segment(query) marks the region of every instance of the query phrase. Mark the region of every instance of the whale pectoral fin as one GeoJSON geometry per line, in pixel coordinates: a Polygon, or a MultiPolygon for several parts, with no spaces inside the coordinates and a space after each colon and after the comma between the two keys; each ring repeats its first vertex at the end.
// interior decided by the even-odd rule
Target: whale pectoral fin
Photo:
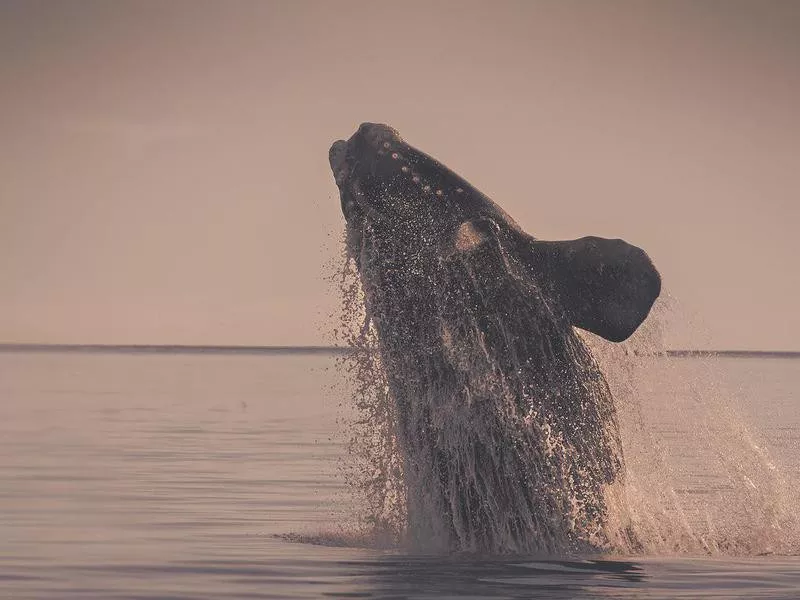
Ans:
{"type": "Polygon", "coordinates": [[[628,338],[646,318],[661,289],[660,275],[645,252],[639,248],[619,239],[608,239],[591,236],[569,241],[533,241],[532,256],[538,263],[535,268],[539,271],[543,269],[552,286],[552,290],[574,326],[590,331],[610,341],[619,342],[628,338]]]}

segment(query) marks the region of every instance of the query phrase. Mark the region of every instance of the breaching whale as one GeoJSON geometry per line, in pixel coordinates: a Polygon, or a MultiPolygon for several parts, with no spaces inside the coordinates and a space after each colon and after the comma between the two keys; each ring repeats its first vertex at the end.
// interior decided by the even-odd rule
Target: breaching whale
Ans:
{"type": "Polygon", "coordinates": [[[661,277],[644,251],[621,240],[590,237],[567,241],[541,241],[527,234],[495,203],[441,163],[408,144],[387,125],[363,123],[351,138],[334,142],[328,154],[346,222],[348,252],[358,268],[368,316],[378,335],[380,356],[393,406],[392,431],[400,451],[407,518],[407,541],[423,548],[498,553],[537,552],[559,553],[582,544],[608,546],[606,494],[610,486],[622,478],[623,460],[613,399],[603,375],[575,327],[615,342],[627,339],[645,319],[660,291],[661,277]]]}

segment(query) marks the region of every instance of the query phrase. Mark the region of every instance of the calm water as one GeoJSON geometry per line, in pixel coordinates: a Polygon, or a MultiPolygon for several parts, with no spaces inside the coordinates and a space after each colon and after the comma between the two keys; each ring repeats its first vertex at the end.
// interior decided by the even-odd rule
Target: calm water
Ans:
{"type": "MultiPolygon", "coordinates": [[[[552,560],[533,557],[506,559],[418,556],[408,552],[291,542],[280,536],[298,534],[310,539],[347,541],[348,497],[336,467],[343,453],[337,428],[343,397],[329,390],[336,377],[332,358],[324,356],[55,353],[0,353],[0,598],[182,598],[701,598],[800,598],[800,558],[793,556],[613,556],[552,560]]],[[[703,396],[674,394],[673,379],[684,379],[688,391],[712,369],[732,392],[714,396],[735,407],[750,432],[769,450],[768,469],[790,483],[800,478],[800,359],[716,359],[699,369],[696,359],[663,359],[670,365],[644,387],[651,391],[641,407],[667,459],[675,494],[726,506],[737,489],[715,470],[711,457],[742,450],[740,439],[702,445],[691,432],[703,396]]],[[[693,523],[709,515],[699,508],[685,518],[693,523]]]]}

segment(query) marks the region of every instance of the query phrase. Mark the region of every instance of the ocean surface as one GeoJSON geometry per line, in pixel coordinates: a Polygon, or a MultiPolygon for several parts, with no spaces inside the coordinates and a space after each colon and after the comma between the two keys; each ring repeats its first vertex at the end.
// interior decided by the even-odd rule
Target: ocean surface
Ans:
{"type": "Polygon", "coordinates": [[[800,598],[800,562],[796,524],[800,465],[800,360],[791,358],[648,357],[633,387],[634,405],[620,408],[631,424],[623,429],[626,457],[630,465],[631,507],[642,530],[652,532],[645,554],[632,556],[608,554],[561,558],[535,557],[428,556],[397,548],[370,547],[355,529],[353,500],[342,475],[349,400],[332,354],[249,353],[0,351],[0,598],[29,599],[428,598],[800,598]]]}

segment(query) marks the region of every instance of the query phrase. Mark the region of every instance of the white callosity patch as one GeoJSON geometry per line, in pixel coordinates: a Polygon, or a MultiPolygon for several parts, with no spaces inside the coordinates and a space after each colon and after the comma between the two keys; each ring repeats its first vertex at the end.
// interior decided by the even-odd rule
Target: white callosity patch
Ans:
{"type": "Polygon", "coordinates": [[[464,222],[458,228],[455,235],[454,246],[457,251],[462,252],[467,252],[475,248],[484,242],[487,238],[483,234],[476,229],[472,222],[464,222]]]}

